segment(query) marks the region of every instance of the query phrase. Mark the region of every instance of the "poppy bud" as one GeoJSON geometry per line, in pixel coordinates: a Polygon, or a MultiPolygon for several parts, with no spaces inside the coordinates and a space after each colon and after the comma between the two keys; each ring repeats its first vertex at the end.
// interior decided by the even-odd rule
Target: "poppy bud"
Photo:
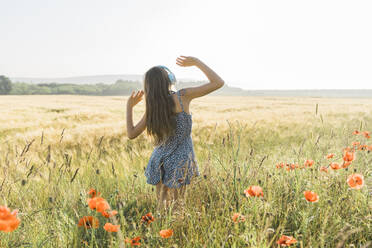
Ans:
{"type": "Polygon", "coordinates": [[[144,166],[143,168],[144,172],[146,169],[144,166]]]}
{"type": "Polygon", "coordinates": [[[348,171],[350,169],[346,168],[345,167],[345,171],[348,171]]]}
{"type": "Polygon", "coordinates": [[[100,172],[98,168],[96,171],[96,174],[100,174],[100,172]]]}
{"type": "Polygon", "coordinates": [[[137,178],[137,175],[136,174],[132,175],[137,178]]]}
{"type": "Polygon", "coordinates": [[[260,180],[258,180],[258,184],[261,184],[263,182],[260,180]]]}
{"type": "Polygon", "coordinates": [[[270,178],[273,176],[270,174],[267,176],[270,178]]]}
{"type": "Polygon", "coordinates": [[[28,182],[24,179],[23,178],[21,182],[22,186],[23,186],[28,182]]]}
{"type": "Polygon", "coordinates": [[[236,178],[238,179],[236,180],[240,182],[241,179],[240,178],[236,178]]]}
{"type": "Polygon", "coordinates": [[[328,204],[332,204],[332,201],[330,200],[328,200],[328,204]]]}
{"type": "Polygon", "coordinates": [[[152,188],[152,192],[154,192],[154,188],[152,188]]]}
{"type": "Polygon", "coordinates": [[[50,203],[53,203],[53,199],[54,198],[50,197],[48,199],[50,203]]]}
{"type": "Polygon", "coordinates": [[[354,172],[357,172],[356,168],[355,170],[354,168],[354,172]]]}
{"type": "Polygon", "coordinates": [[[207,179],[207,175],[204,175],[204,179],[207,179]]]}

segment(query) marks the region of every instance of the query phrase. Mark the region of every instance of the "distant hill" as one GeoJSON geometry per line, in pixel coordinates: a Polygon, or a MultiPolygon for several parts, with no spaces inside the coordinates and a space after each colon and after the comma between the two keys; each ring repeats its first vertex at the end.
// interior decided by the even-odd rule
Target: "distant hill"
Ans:
{"type": "Polygon", "coordinates": [[[98,84],[96,83],[113,84],[118,80],[129,81],[142,81],[142,75],[132,74],[120,74],[116,75],[106,75],[84,76],[74,77],[52,78],[35,78],[23,77],[19,77],[9,78],[13,82],[20,82],[33,84],[48,83],[72,84],[98,84]]]}
{"type": "MultiPolygon", "coordinates": [[[[240,96],[272,96],[295,97],[328,97],[351,98],[372,98],[372,89],[330,89],[288,90],[244,90],[240,88],[228,86],[228,81],[222,88],[217,91],[212,93],[211,95],[240,96]]],[[[119,74],[117,75],[107,75],[85,76],[75,77],[53,78],[38,78],[18,77],[10,78],[13,83],[23,83],[35,85],[52,83],[61,84],[80,85],[85,87],[85,92],[89,91],[89,94],[98,94],[92,86],[101,83],[108,85],[114,84],[120,80],[122,85],[125,84],[128,89],[142,89],[142,84],[143,76],[135,74],[119,74]]],[[[185,87],[191,87],[203,84],[206,81],[193,81],[190,79],[179,79],[177,86],[178,90],[185,87]]],[[[114,87],[110,94],[114,94],[113,92],[118,92],[116,88],[114,87]]],[[[37,90],[32,94],[44,94],[37,90]]],[[[28,90],[24,90],[22,94],[28,94],[28,90]]],[[[70,91],[61,91],[61,94],[65,93],[70,91]]],[[[120,93],[122,94],[126,94],[127,91],[120,93]]],[[[25,85],[20,84],[20,86],[25,87],[25,85]]],[[[79,93],[83,95],[87,93],[79,93]]]]}
{"type": "Polygon", "coordinates": [[[312,89],[304,90],[252,90],[244,91],[244,95],[255,96],[272,96],[295,97],[321,97],[328,98],[332,97],[341,98],[372,98],[372,89],[312,89]]]}

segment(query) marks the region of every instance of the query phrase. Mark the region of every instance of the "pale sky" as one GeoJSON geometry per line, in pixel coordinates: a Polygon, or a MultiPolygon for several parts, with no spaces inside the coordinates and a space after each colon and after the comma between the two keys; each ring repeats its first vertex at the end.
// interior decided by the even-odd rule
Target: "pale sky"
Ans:
{"type": "Polygon", "coordinates": [[[182,55],[198,57],[218,73],[228,85],[249,89],[345,89],[349,88],[372,89],[372,1],[350,0],[307,0],[257,0],[226,1],[208,0],[31,0],[0,0],[0,73],[10,77],[65,77],[110,74],[143,74],[152,66],[161,64],[167,66],[180,78],[207,79],[195,68],[180,68],[175,63],[176,56],[182,55]]]}

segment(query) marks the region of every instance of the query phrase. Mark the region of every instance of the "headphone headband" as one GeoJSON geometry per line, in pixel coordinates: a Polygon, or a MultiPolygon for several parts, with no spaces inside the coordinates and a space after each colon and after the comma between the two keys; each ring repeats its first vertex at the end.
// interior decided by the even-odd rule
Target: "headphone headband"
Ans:
{"type": "Polygon", "coordinates": [[[163,69],[167,71],[169,79],[170,79],[171,83],[171,84],[175,84],[176,82],[176,78],[174,74],[165,66],[161,65],[158,66],[158,67],[163,69]]]}

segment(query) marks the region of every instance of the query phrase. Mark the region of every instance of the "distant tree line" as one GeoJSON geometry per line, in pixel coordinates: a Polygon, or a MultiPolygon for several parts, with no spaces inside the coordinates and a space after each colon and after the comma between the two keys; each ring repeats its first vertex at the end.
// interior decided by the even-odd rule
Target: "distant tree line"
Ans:
{"type": "Polygon", "coordinates": [[[0,95],[5,95],[10,93],[12,89],[12,83],[10,79],[2,75],[0,75],[0,95]]]}
{"type": "Polygon", "coordinates": [[[10,83],[10,90],[4,91],[0,80],[0,94],[21,95],[47,95],[51,94],[56,95],[60,94],[81,95],[97,95],[101,96],[126,95],[130,95],[133,90],[137,90],[141,88],[141,84],[138,82],[118,80],[113,84],[105,84],[101,83],[95,84],[67,84],[51,83],[31,84],[20,82],[10,83]]]}
{"type": "MultiPolygon", "coordinates": [[[[143,83],[136,81],[118,80],[113,84],[106,84],[102,83],[94,84],[73,84],[51,83],[45,83],[33,84],[21,82],[13,82],[8,78],[4,76],[0,76],[0,95],[63,95],[88,95],[105,96],[126,95],[130,95],[132,91],[136,90],[143,89],[143,83]]],[[[212,95],[246,95],[250,93],[242,90],[242,89],[231,87],[224,85],[221,90],[212,93],[212,95]]],[[[177,89],[196,86],[203,84],[206,81],[199,81],[193,82],[177,82],[177,89]]]]}

